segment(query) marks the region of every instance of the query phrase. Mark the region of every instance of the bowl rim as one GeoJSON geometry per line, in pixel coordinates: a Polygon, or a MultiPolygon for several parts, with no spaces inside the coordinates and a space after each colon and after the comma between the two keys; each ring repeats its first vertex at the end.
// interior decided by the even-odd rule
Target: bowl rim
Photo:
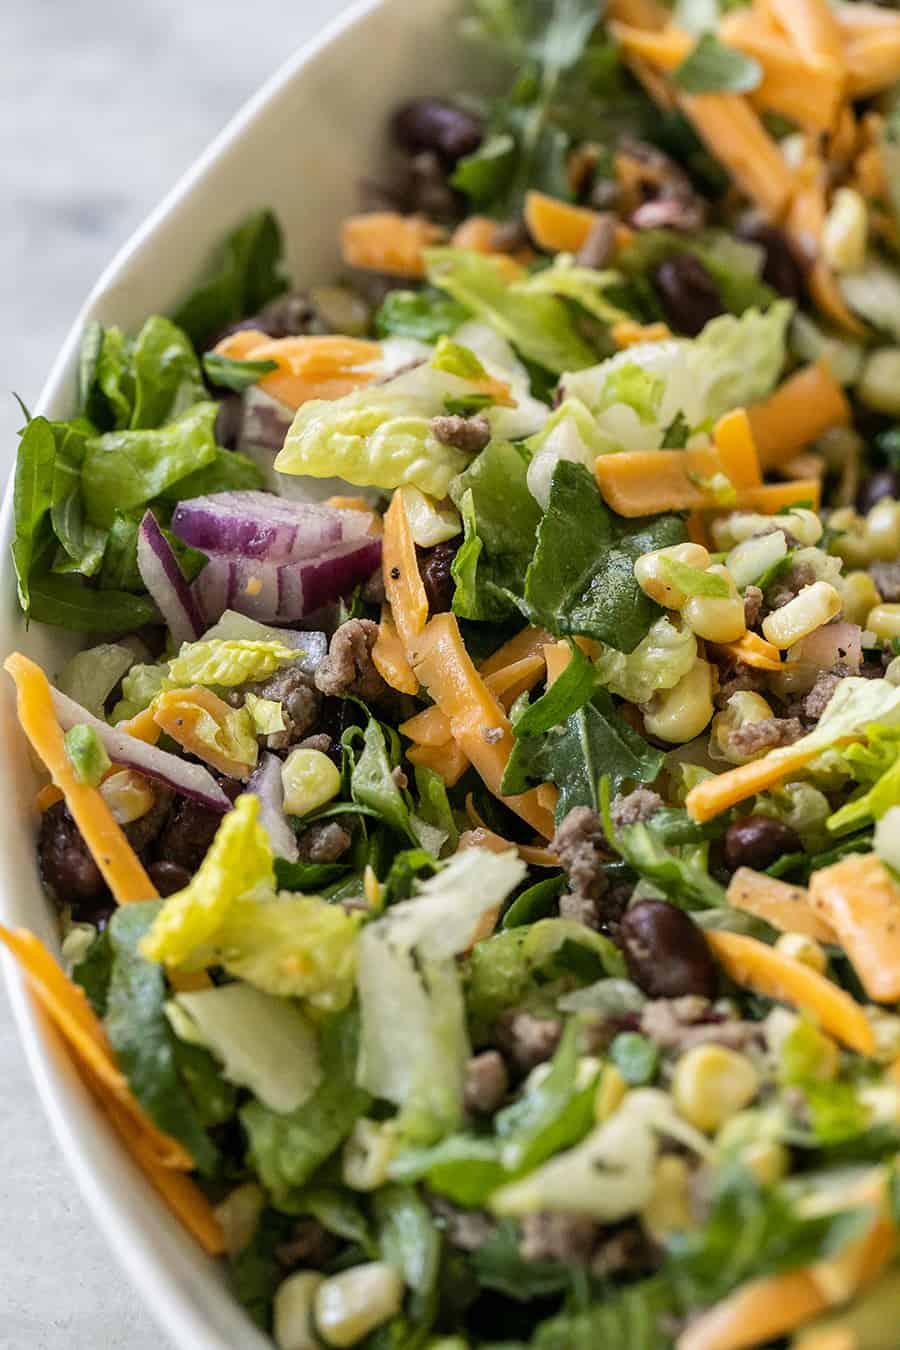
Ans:
{"type": "MultiPolygon", "coordinates": [[[[163,1227],[163,1214],[142,1213],[134,1166],[95,1109],[89,1094],[71,1064],[55,1031],[28,994],[25,978],[8,952],[1,950],[0,962],[16,1032],[47,1121],[92,1219],[155,1323],[179,1347],[192,1350],[233,1350],[234,1341],[212,1325],[200,1301],[194,1296],[189,1276],[182,1278],[157,1248],[154,1238],[163,1227]],[[135,1192],[125,1201],[118,1185],[100,1185],[93,1164],[101,1160],[105,1174],[135,1192]]],[[[213,169],[217,162],[248,130],[287,86],[346,32],[383,6],[385,0],[354,0],[280,64],[247,99],[118,250],[97,279],[77,313],[51,367],[33,411],[40,416],[63,393],[86,320],[97,302],[138,263],[142,251],[213,169]]],[[[12,539],[14,476],[13,465],[0,506],[0,539],[12,539]]],[[[241,1334],[243,1350],[270,1347],[272,1343],[255,1331],[248,1320],[241,1334]]],[[[11,566],[7,562],[3,576],[12,580],[11,566]]]]}

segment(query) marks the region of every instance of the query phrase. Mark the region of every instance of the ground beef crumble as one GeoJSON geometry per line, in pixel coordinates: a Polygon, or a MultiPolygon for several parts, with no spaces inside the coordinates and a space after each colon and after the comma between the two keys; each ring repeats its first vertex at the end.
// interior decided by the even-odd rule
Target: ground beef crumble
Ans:
{"type": "Polygon", "coordinates": [[[486,417],[481,414],[470,417],[453,414],[435,416],[431,419],[430,428],[436,439],[441,443],[471,454],[478,453],[486,447],[491,437],[491,427],[486,417]]]}
{"type": "Polygon", "coordinates": [[[329,696],[353,695],[368,703],[376,702],[386,694],[388,688],[372,659],[372,652],[378,637],[378,626],[374,621],[366,619],[352,619],[339,626],[331,639],[328,653],[315,674],[315,686],[322,693],[329,696]]]}
{"type": "Polygon", "coordinates": [[[729,749],[740,755],[748,757],[766,752],[774,748],[790,745],[806,734],[802,723],[798,717],[779,718],[773,717],[756,722],[749,722],[728,732],[729,749]]]}

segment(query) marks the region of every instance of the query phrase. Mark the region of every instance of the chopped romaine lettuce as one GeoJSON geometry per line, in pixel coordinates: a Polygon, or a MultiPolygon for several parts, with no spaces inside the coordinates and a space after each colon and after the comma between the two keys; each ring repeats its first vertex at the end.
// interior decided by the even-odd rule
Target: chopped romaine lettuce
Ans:
{"type": "Polygon", "coordinates": [[[165,686],[168,674],[168,665],[155,665],[138,663],[132,666],[122,680],[122,697],[113,709],[110,720],[116,722],[129,719],[148,707],[165,686]]]}
{"type": "Polygon", "coordinates": [[[135,653],[130,647],[118,644],[102,643],[78,653],[65,664],[56,685],[66,695],[98,717],[104,717],[104,706],[109,695],[135,663],[135,653]]]}
{"type": "Polygon", "coordinates": [[[212,639],[183,644],[177,656],[169,662],[168,681],[174,685],[210,685],[232,687],[252,681],[265,680],[281,666],[297,659],[297,650],[281,643],[265,641],[212,639]]]}
{"type": "Polygon", "coordinates": [[[696,638],[686,625],[677,626],[665,614],[653,623],[646,636],[628,656],[607,645],[594,663],[598,681],[613,694],[636,704],[647,702],[658,690],[673,688],[693,666],[697,655],[696,638]]]}
{"type": "Polygon", "coordinates": [[[540,431],[526,443],[531,456],[527,472],[528,490],[544,511],[548,506],[553,475],[557,463],[562,459],[581,464],[588,469],[592,469],[596,457],[612,448],[610,442],[600,431],[592,413],[580,400],[568,396],[549,417],[540,431]]]}
{"type": "Polygon", "coordinates": [[[540,513],[526,485],[527,460],[520,449],[510,443],[495,439],[451,485],[451,494],[463,513],[464,539],[451,567],[456,586],[453,605],[454,612],[468,619],[502,619],[515,611],[523,597],[525,573],[533,555],[540,513]]]}

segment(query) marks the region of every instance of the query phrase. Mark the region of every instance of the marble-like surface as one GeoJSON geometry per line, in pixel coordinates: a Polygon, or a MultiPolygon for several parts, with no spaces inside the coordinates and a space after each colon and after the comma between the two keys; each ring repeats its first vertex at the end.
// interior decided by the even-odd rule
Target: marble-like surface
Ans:
{"type": "MultiPolygon", "coordinates": [[[[249,93],[297,46],[348,5],[348,0],[254,0],[251,5],[200,0],[32,0],[0,5],[4,116],[0,120],[0,256],[6,260],[0,271],[0,472],[4,482],[12,462],[19,413],[8,391],[14,389],[31,405],[84,295],[112,254],[249,93]]],[[[0,1350],[165,1350],[165,1343],[93,1227],[50,1136],[12,1029],[4,992],[0,994],[0,1350]]]]}

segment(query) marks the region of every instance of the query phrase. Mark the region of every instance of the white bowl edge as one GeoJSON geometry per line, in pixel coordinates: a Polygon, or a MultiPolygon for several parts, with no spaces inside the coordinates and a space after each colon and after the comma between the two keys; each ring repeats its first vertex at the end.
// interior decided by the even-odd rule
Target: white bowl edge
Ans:
{"type": "MultiPolygon", "coordinates": [[[[250,99],[118,253],[90,293],[58,354],[35,410],[51,417],[71,415],[78,347],[85,323],[94,316],[132,328],[151,312],[168,312],[199,275],[211,251],[237,219],[256,206],[273,205],[285,224],[288,271],[301,286],[337,262],[335,227],[341,215],[354,209],[358,177],[372,173],[382,153],[384,116],[395,103],[416,93],[452,91],[461,71],[451,22],[460,9],[459,0],[359,0],[294,55],[250,99]],[[353,71],[363,55],[376,62],[375,79],[347,83],[339,93],[347,104],[347,126],[331,121],[330,128],[359,138],[337,182],[320,163],[325,193],[308,212],[274,176],[267,191],[265,175],[274,171],[268,156],[241,154],[244,145],[278,129],[297,132],[290,118],[291,103],[303,103],[306,86],[335,98],[329,86],[345,59],[353,71]],[[237,169],[248,171],[237,178],[227,208],[217,195],[237,169]],[[288,211],[279,211],[279,197],[289,199],[288,211]]],[[[2,963],[15,1021],[45,1112],[77,1184],[115,1256],[161,1328],[181,1350],[261,1350],[271,1346],[224,1289],[221,1269],[203,1257],[124,1153],[68,1061],[52,1029],[34,1005],[11,958],[4,954],[2,963]]],[[[0,686],[0,785],[5,803],[0,854],[0,921],[30,928],[58,951],[56,926],[40,887],[35,854],[34,770],[16,718],[13,695],[5,681],[0,686]]],[[[0,585],[0,645],[5,653],[20,646],[52,673],[74,648],[71,637],[38,624],[26,631],[15,602],[15,583],[9,552],[13,534],[12,484],[10,480],[0,513],[0,585]]],[[[324,151],[330,136],[324,111],[303,126],[324,151]]]]}

